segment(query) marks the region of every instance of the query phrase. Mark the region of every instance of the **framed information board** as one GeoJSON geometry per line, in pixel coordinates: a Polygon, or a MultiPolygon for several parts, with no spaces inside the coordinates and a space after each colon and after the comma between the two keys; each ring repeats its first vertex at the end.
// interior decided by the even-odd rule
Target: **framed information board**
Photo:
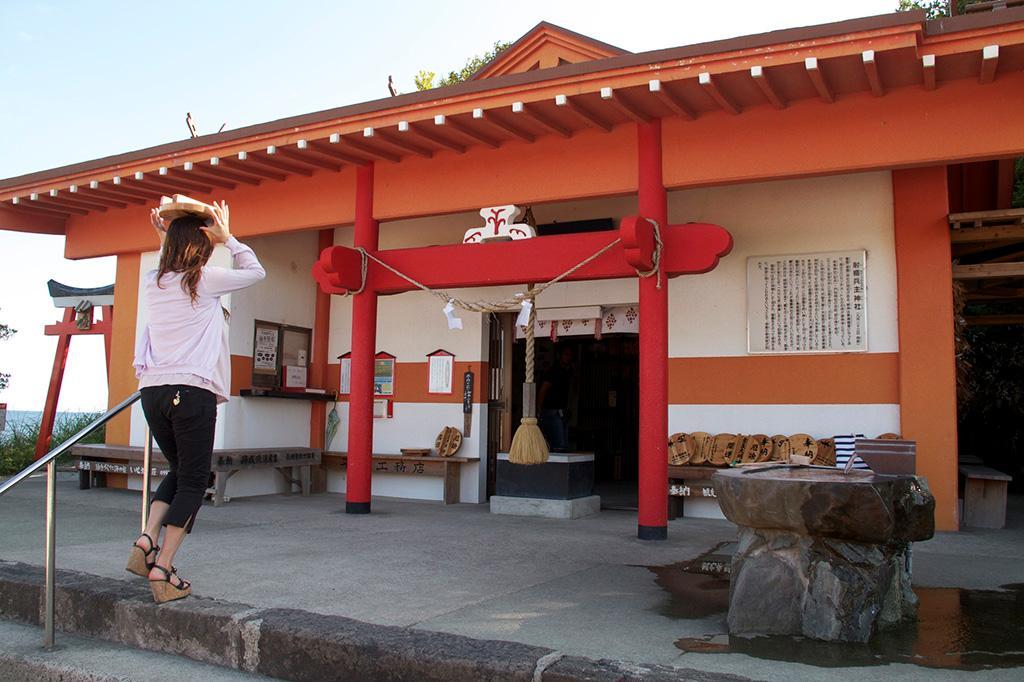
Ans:
{"type": "Polygon", "coordinates": [[[777,354],[863,352],[868,350],[867,331],[866,250],[838,252],[750,257],[747,261],[747,326],[748,352],[755,354],[777,354]]]}
{"type": "Polygon", "coordinates": [[[284,367],[291,368],[293,374],[308,367],[311,350],[312,329],[261,320],[255,320],[254,326],[252,387],[274,389],[281,388],[285,383],[284,367]]]}

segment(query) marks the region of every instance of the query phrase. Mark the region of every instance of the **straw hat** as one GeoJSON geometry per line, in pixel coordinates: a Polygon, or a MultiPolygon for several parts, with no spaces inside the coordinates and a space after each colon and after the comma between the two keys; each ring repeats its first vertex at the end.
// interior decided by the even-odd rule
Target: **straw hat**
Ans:
{"type": "Polygon", "coordinates": [[[188,215],[195,215],[214,220],[216,219],[214,211],[210,205],[179,193],[172,196],[162,196],[158,209],[159,216],[168,223],[176,218],[188,215]]]}

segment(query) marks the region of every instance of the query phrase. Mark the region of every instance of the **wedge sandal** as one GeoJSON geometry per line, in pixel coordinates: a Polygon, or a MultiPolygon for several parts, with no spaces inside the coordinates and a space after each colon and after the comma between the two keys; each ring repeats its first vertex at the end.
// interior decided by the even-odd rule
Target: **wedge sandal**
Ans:
{"type": "Polygon", "coordinates": [[[151,589],[155,602],[159,604],[184,598],[191,594],[191,584],[177,576],[175,569],[168,570],[161,566],[155,564],[154,568],[164,573],[164,578],[156,580],[150,579],[150,583],[151,589]],[[173,577],[177,578],[179,584],[175,585],[171,580],[173,577]]]}
{"type": "Polygon", "coordinates": [[[150,571],[155,564],[155,555],[160,549],[148,534],[144,533],[140,536],[146,538],[149,543],[150,548],[148,551],[144,550],[136,544],[132,545],[128,562],[125,570],[141,577],[147,577],[150,571]],[[147,559],[150,555],[154,555],[154,561],[148,561],[147,559]]]}

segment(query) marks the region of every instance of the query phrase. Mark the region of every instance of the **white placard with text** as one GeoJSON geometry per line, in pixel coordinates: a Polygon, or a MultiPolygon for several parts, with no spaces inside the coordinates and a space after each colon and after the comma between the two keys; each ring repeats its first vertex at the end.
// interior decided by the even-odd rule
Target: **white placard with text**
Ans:
{"type": "Polygon", "coordinates": [[[749,257],[747,261],[747,322],[748,352],[759,354],[858,352],[867,351],[866,250],[838,252],[749,257]]]}

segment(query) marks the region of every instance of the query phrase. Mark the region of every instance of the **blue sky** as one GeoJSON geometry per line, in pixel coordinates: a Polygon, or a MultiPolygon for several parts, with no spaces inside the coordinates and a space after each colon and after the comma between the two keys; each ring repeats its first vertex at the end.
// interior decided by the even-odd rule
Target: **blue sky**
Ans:
{"type": "MultiPolygon", "coordinates": [[[[460,67],[469,56],[486,51],[496,40],[515,40],[542,19],[634,52],[890,12],[898,0],[734,0],[710,3],[703,0],[609,2],[565,0],[498,2],[358,2],[291,1],[47,2],[4,0],[0,9],[0,179],[185,138],[185,112],[192,112],[200,134],[214,132],[224,123],[231,128],[387,96],[388,74],[403,93],[414,90],[412,75],[424,68],[442,73],[460,67]]],[[[0,399],[14,409],[40,409],[45,396],[56,341],[42,335],[42,326],[57,319],[44,284],[51,277],[79,287],[112,283],[115,265],[111,258],[74,262],[63,259],[63,238],[0,232],[0,319],[20,331],[14,338],[0,342],[0,369],[15,375],[0,399]]],[[[60,409],[99,409],[107,403],[101,344],[98,338],[77,338],[72,344],[60,409]]]]}

